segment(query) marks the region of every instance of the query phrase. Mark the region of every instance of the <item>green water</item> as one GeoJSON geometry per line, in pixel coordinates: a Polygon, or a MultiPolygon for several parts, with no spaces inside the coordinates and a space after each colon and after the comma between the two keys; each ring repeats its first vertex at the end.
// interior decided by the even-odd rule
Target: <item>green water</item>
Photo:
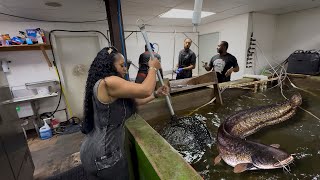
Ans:
{"type": "MultiPolygon", "coordinates": [[[[207,148],[201,159],[196,164],[191,164],[198,173],[205,179],[277,179],[320,179],[320,121],[299,108],[294,117],[283,123],[265,128],[246,139],[266,144],[280,144],[280,149],[292,154],[296,154],[294,164],[290,165],[291,170],[290,174],[282,169],[267,170],[249,171],[239,174],[235,174],[232,167],[223,162],[215,166],[213,164],[213,160],[218,154],[215,139],[212,146],[207,148]]],[[[284,100],[279,88],[275,88],[261,93],[252,93],[241,90],[227,90],[222,94],[224,102],[223,106],[214,105],[214,104],[204,107],[195,113],[200,114],[207,118],[206,125],[215,138],[220,123],[224,121],[226,117],[240,110],[251,108],[258,106],[273,104],[284,100]]],[[[304,81],[300,87],[303,85],[304,89],[308,90],[309,92],[300,91],[292,88],[284,87],[284,94],[288,97],[294,93],[298,92],[302,95],[303,101],[301,107],[311,112],[320,118],[320,83],[316,81],[304,81]]],[[[163,122],[155,121],[151,121],[151,124],[157,131],[163,127],[163,122]]],[[[182,112],[177,113],[183,115],[190,113],[194,109],[189,109],[182,112]]]]}

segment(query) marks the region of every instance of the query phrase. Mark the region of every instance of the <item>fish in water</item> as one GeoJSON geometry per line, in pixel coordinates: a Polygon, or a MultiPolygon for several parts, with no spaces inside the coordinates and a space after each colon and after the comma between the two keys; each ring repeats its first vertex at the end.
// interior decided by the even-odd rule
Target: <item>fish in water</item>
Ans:
{"type": "Polygon", "coordinates": [[[290,99],[278,104],[260,107],[252,109],[240,111],[235,114],[230,116],[219,126],[217,134],[217,144],[219,155],[214,159],[215,164],[219,163],[222,159],[229,165],[234,167],[234,173],[240,173],[247,170],[274,169],[279,168],[283,168],[288,171],[290,171],[288,165],[293,162],[294,158],[289,154],[279,149],[279,145],[266,145],[247,140],[245,138],[253,134],[265,126],[274,125],[289,119],[294,115],[298,106],[301,105],[302,101],[300,94],[295,94],[290,99]]]}
{"type": "Polygon", "coordinates": [[[160,133],[183,157],[186,161],[192,164],[195,163],[201,159],[205,152],[205,148],[209,146],[213,143],[213,139],[204,122],[203,121],[207,119],[199,114],[194,116],[187,116],[178,118],[174,121],[172,121],[165,126],[160,133]]]}

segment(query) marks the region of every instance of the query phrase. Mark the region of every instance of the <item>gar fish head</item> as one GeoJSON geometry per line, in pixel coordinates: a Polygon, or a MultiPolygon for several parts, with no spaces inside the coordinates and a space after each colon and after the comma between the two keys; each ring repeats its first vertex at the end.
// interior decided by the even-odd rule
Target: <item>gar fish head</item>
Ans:
{"type": "Polygon", "coordinates": [[[256,152],[251,158],[254,165],[256,167],[260,169],[268,169],[285,168],[286,170],[286,166],[293,162],[294,158],[289,154],[279,149],[272,147],[268,147],[256,152]]]}

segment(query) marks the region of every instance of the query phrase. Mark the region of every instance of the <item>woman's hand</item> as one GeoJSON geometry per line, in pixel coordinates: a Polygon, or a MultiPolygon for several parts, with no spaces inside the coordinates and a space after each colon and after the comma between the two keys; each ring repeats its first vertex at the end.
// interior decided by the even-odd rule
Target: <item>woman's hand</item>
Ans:
{"type": "Polygon", "coordinates": [[[155,91],[154,92],[153,96],[150,96],[146,98],[141,99],[137,98],[135,100],[137,104],[138,105],[142,105],[146,104],[151,101],[155,99],[153,98],[161,97],[159,96],[169,95],[169,91],[170,91],[169,87],[166,85],[160,87],[155,91]]]}
{"type": "Polygon", "coordinates": [[[158,59],[157,58],[151,59],[151,57],[148,63],[149,67],[153,67],[157,69],[158,71],[161,67],[161,65],[158,59]]]}
{"type": "Polygon", "coordinates": [[[170,91],[170,88],[166,85],[159,87],[155,92],[156,95],[160,97],[162,96],[169,95],[170,91]]]}

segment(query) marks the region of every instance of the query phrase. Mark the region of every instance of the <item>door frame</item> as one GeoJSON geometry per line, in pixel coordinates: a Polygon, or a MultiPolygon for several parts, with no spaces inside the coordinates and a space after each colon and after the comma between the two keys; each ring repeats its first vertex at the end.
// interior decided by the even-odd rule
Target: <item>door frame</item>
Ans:
{"type": "MultiPolygon", "coordinates": [[[[212,34],[216,34],[217,32],[218,36],[218,42],[222,41],[221,40],[221,33],[219,31],[215,31],[215,32],[206,33],[202,34],[199,34],[198,39],[198,44],[199,48],[197,49],[200,49],[200,42],[201,44],[200,40],[200,36],[212,34]]],[[[198,67],[198,71],[199,75],[203,75],[201,74],[200,73],[200,67],[201,69],[202,67],[202,63],[200,62],[201,60],[200,59],[201,53],[200,55],[200,50],[198,50],[199,55],[198,60],[199,64],[198,67]],[[201,67],[200,66],[201,63],[201,67]]]]}
{"type": "MultiPolygon", "coordinates": [[[[60,81],[63,89],[65,90],[66,85],[63,73],[61,66],[61,59],[57,46],[57,38],[66,37],[97,37],[99,44],[100,49],[101,49],[106,46],[105,45],[103,39],[103,38],[99,33],[91,32],[66,32],[62,31],[64,32],[53,32],[52,35],[51,44],[55,59],[56,66],[60,76],[60,81]]],[[[67,101],[69,97],[65,97],[68,96],[64,93],[61,95],[63,95],[66,106],[69,106],[69,108],[66,108],[68,113],[68,116],[69,118],[73,116],[72,111],[72,109],[66,101],[67,98],[67,101]],[[71,109],[71,113],[70,111],[71,109]]]]}

